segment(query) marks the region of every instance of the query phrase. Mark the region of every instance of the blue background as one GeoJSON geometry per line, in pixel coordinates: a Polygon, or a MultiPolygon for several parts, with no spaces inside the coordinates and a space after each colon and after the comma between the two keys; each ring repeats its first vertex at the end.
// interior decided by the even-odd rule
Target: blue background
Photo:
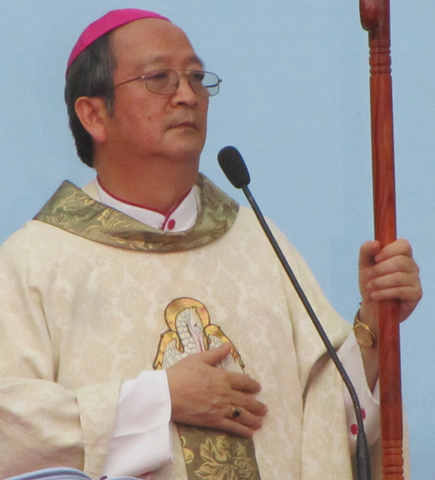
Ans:
{"type": "MultiPolygon", "coordinates": [[[[0,242],[34,215],[65,177],[80,186],[93,179],[93,171],[77,160],[63,102],[64,68],[71,48],[86,25],[112,8],[136,7],[155,10],[169,17],[186,31],[207,68],[224,79],[220,94],[211,100],[208,139],[202,160],[202,171],[241,203],[246,204],[241,193],[232,189],[217,165],[216,154],[224,145],[235,144],[243,154],[252,175],[251,190],[266,215],[283,230],[307,260],[334,307],[351,322],[360,301],[357,285],[357,256],[360,243],[373,237],[367,35],[360,25],[357,0],[221,0],[215,3],[202,0],[127,1],[119,0],[0,0],[0,197],[1,205],[0,242]]],[[[425,296],[411,318],[402,327],[402,380],[410,433],[413,479],[433,479],[435,470],[435,325],[434,236],[435,172],[435,75],[433,22],[435,18],[434,0],[391,0],[392,42],[398,236],[410,239],[420,266],[425,296]]]]}

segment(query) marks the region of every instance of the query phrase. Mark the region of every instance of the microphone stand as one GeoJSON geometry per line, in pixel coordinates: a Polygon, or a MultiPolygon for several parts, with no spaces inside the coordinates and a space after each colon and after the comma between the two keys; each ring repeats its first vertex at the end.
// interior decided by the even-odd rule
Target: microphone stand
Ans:
{"type": "Polygon", "coordinates": [[[356,460],[357,480],[371,480],[370,457],[364,427],[360,403],[354,387],[336,352],[317,317],[308,300],[278,244],[276,241],[246,183],[238,187],[242,189],[270,242],[282,265],[297,293],[320,336],[328,352],[340,374],[350,394],[354,407],[358,426],[356,456],[356,460]]]}

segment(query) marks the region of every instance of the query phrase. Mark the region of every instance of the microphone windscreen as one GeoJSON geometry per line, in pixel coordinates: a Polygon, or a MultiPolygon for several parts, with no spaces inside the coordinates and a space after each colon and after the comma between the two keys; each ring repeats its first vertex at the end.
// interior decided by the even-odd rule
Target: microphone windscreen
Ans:
{"type": "Polygon", "coordinates": [[[250,176],[244,160],[238,150],[232,146],[226,146],[218,154],[218,161],[221,168],[231,183],[236,188],[241,188],[248,185],[250,182],[250,176]]]}

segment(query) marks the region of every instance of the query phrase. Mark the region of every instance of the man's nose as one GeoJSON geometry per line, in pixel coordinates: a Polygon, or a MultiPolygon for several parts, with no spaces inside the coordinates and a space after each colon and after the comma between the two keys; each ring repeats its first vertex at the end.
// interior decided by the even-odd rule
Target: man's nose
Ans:
{"type": "Polygon", "coordinates": [[[175,91],[174,96],[177,100],[185,103],[194,104],[198,101],[198,94],[195,93],[191,86],[189,82],[189,78],[188,74],[179,74],[179,78],[176,93],[175,91]]]}

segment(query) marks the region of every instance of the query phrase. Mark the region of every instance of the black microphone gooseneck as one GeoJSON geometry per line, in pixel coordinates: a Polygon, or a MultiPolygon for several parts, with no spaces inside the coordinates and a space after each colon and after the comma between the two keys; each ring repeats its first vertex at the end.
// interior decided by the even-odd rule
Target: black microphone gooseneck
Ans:
{"type": "Polygon", "coordinates": [[[330,341],[309,302],[285,257],[281,249],[276,241],[248,187],[250,180],[250,176],[245,163],[241,155],[235,147],[227,146],[222,149],[218,155],[218,162],[224,173],[235,188],[242,189],[254,211],[262,227],[282,265],[320,336],[328,352],[340,374],[350,394],[354,407],[358,427],[356,457],[357,480],[371,480],[370,457],[364,427],[360,403],[354,387],[347,373],[337,355],[330,341]]]}

